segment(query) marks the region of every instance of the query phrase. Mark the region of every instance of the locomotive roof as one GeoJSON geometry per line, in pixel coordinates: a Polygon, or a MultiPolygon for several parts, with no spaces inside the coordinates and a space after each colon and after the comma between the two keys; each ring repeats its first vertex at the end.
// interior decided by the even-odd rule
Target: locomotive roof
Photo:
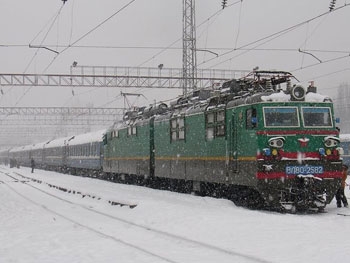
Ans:
{"type": "Polygon", "coordinates": [[[230,107],[261,102],[282,102],[295,101],[318,102],[332,102],[329,97],[316,93],[316,88],[311,83],[306,92],[303,87],[295,85],[291,86],[291,79],[295,78],[291,73],[283,71],[255,71],[240,79],[233,79],[225,82],[220,86],[215,85],[202,89],[198,89],[188,94],[182,96],[171,102],[169,107],[164,103],[147,107],[141,107],[125,113],[123,120],[113,125],[110,129],[117,129],[141,122],[153,117],[157,120],[167,119],[184,114],[186,115],[213,109],[230,107]],[[281,84],[285,85],[284,89],[281,84]]]}

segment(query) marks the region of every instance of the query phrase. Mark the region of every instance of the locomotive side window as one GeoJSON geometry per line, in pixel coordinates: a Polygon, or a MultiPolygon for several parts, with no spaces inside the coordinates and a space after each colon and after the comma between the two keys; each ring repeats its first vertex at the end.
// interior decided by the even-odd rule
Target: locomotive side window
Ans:
{"type": "Polygon", "coordinates": [[[332,118],[330,112],[330,108],[326,107],[302,107],[302,112],[303,122],[305,127],[332,127],[332,118]]]}
{"type": "Polygon", "coordinates": [[[210,140],[216,137],[225,136],[225,111],[223,110],[218,110],[220,111],[215,111],[207,112],[206,117],[206,137],[209,141],[210,140]]]}
{"type": "Polygon", "coordinates": [[[182,115],[181,117],[176,117],[172,119],[171,120],[170,127],[171,141],[184,140],[185,140],[185,119],[182,115]]]}
{"type": "Polygon", "coordinates": [[[177,139],[177,132],[176,131],[172,131],[171,133],[171,137],[172,141],[176,141],[177,139]]]}
{"type": "Polygon", "coordinates": [[[107,133],[103,134],[103,144],[106,145],[107,145],[107,133]]]}
{"type": "Polygon", "coordinates": [[[225,112],[223,111],[218,111],[217,114],[217,122],[224,122],[225,118],[225,112]]]}
{"type": "Polygon", "coordinates": [[[247,109],[246,112],[246,129],[253,129],[257,127],[257,112],[255,108],[251,108],[253,109],[247,109]]]}
{"type": "Polygon", "coordinates": [[[210,124],[214,123],[214,112],[210,112],[212,113],[208,113],[207,116],[207,123],[210,124]]]}
{"type": "Polygon", "coordinates": [[[171,127],[172,129],[176,129],[177,125],[177,119],[173,119],[172,121],[171,119],[171,127]]]}
{"type": "Polygon", "coordinates": [[[265,107],[263,108],[264,118],[264,123],[265,127],[300,127],[299,120],[298,107],[265,107]]]}
{"type": "Polygon", "coordinates": [[[111,138],[118,138],[119,136],[119,131],[117,130],[113,130],[111,133],[111,138]]]}
{"type": "Polygon", "coordinates": [[[206,133],[207,139],[210,140],[214,138],[214,127],[209,127],[208,129],[207,127],[206,133]]]}
{"type": "Polygon", "coordinates": [[[128,126],[128,136],[138,135],[137,134],[137,127],[133,125],[129,125],[131,126],[128,126]]]}

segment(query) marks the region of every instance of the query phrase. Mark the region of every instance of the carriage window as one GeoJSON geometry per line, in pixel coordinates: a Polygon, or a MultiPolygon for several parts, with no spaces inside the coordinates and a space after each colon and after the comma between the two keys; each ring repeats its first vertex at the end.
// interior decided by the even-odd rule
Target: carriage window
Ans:
{"type": "Polygon", "coordinates": [[[210,140],[216,137],[225,136],[225,112],[224,110],[221,110],[217,111],[212,111],[207,113],[206,116],[206,137],[209,141],[210,140]]]}
{"type": "Polygon", "coordinates": [[[170,121],[171,123],[171,132],[170,130],[171,136],[171,141],[184,140],[185,140],[185,119],[182,115],[181,117],[176,117],[170,121]]]}
{"type": "Polygon", "coordinates": [[[322,107],[302,107],[302,113],[304,125],[306,127],[332,127],[332,120],[330,112],[330,108],[322,107]]]}
{"type": "Polygon", "coordinates": [[[265,107],[263,108],[264,116],[264,121],[265,127],[299,127],[299,122],[298,111],[297,107],[265,107]]]}

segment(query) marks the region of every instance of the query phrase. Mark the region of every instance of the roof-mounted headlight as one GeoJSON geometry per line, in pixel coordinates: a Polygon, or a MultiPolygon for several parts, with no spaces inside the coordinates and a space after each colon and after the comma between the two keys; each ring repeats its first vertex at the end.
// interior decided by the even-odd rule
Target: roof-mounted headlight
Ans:
{"type": "Polygon", "coordinates": [[[303,101],[305,98],[305,93],[306,93],[304,88],[301,86],[294,86],[293,88],[292,86],[291,95],[291,100],[294,101],[303,101]]]}

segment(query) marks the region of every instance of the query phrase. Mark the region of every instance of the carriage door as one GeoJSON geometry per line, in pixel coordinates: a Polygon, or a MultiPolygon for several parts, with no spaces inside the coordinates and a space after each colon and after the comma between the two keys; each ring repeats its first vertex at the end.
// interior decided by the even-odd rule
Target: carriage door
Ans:
{"type": "Polygon", "coordinates": [[[231,140],[230,159],[230,170],[232,169],[233,172],[238,172],[238,157],[237,153],[238,149],[237,134],[238,131],[237,126],[238,128],[237,121],[237,113],[234,109],[233,111],[232,118],[230,128],[231,132],[230,133],[231,140]]]}
{"type": "Polygon", "coordinates": [[[62,168],[65,169],[66,169],[67,165],[67,161],[68,157],[67,159],[68,149],[68,144],[65,140],[64,145],[62,148],[62,168]]]}

